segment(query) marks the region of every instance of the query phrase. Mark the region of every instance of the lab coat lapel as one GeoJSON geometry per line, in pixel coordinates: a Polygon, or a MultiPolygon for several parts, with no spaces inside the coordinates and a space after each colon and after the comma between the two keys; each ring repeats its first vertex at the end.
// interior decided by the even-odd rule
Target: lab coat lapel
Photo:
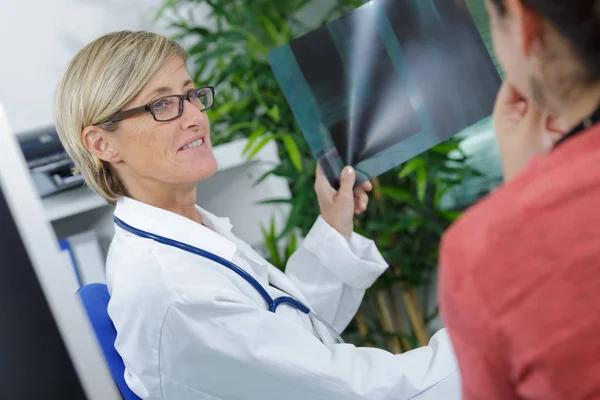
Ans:
{"type": "Polygon", "coordinates": [[[285,274],[262,257],[249,245],[229,232],[228,237],[230,237],[232,241],[238,245],[239,250],[252,260],[252,265],[261,269],[254,272],[259,276],[265,276],[268,281],[268,284],[280,289],[300,301],[308,305],[302,293],[299,291],[285,274]]]}
{"type": "Polygon", "coordinates": [[[239,250],[245,254],[245,256],[252,260],[252,265],[261,269],[255,271],[258,276],[264,276],[267,280],[269,285],[276,287],[302,302],[306,304],[306,300],[302,294],[294,285],[286,275],[280,270],[274,266],[257,253],[252,247],[231,233],[232,240],[238,245],[239,250]]]}
{"type": "Polygon", "coordinates": [[[269,282],[271,285],[276,287],[305,304],[310,308],[310,305],[302,294],[295,286],[293,283],[282,271],[268,263],[268,270],[269,282]]]}

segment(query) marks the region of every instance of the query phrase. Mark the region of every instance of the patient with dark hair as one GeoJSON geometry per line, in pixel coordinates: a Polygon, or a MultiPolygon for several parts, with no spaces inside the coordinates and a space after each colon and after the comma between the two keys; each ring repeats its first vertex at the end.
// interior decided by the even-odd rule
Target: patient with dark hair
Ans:
{"type": "Polygon", "coordinates": [[[506,74],[505,81],[496,101],[494,121],[503,164],[505,183],[501,188],[467,212],[445,235],[441,252],[441,310],[455,348],[461,372],[464,400],[502,400],[509,399],[580,400],[600,399],[600,13],[600,0],[486,0],[491,22],[491,30],[497,57],[506,74]]]}

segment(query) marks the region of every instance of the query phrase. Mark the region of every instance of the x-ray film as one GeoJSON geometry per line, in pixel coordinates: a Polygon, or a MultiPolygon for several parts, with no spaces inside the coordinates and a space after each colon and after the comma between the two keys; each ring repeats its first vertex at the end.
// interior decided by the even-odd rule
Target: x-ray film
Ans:
{"type": "Polygon", "coordinates": [[[350,13],[269,53],[269,62],[309,146],[331,184],[338,188],[341,169],[349,164],[357,170],[358,184],[377,176],[442,142],[454,134],[490,116],[502,80],[467,9],[454,0],[373,0],[350,13]]]}

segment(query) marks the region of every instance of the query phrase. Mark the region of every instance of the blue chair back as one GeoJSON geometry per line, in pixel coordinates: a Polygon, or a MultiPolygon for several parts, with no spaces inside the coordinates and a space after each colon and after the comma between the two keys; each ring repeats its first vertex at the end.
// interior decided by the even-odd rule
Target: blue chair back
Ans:
{"type": "Polygon", "coordinates": [[[88,284],[79,290],[79,295],[92,325],[110,371],[117,386],[125,400],[141,400],[127,385],[124,378],[125,368],[124,362],[114,347],[117,333],[115,328],[109,317],[107,309],[110,297],[106,284],[88,284]]]}

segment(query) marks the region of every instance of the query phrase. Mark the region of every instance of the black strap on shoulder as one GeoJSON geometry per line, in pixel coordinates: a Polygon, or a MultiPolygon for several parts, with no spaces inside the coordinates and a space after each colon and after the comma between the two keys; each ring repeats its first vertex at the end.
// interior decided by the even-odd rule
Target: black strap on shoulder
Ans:
{"type": "Polygon", "coordinates": [[[574,136],[578,135],[580,133],[585,131],[590,128],[594,125],[600,122],[600,106],[591,116],[587,118],[578,125],[572,130],[564,136],[556,143],[555,148],[574,136]]]}

